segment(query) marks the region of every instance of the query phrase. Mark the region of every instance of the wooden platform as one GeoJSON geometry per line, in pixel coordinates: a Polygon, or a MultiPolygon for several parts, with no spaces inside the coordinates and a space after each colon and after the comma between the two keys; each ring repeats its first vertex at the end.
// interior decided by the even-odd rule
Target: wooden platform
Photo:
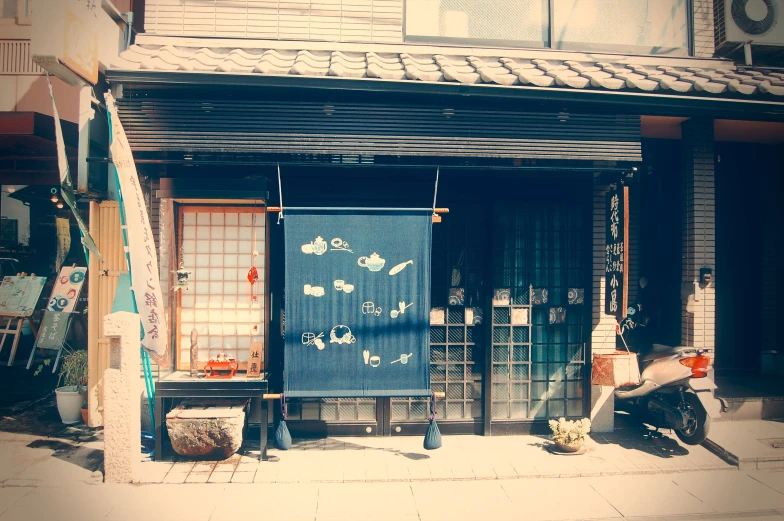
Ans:
{"type": "Polygon", "coordinates": [[[166,419],[195,419],[218,418],[234,418],[239,417],[245,413],[245,408],[250,400],[220,400],[190,399],[184,401],[175,408],[166,414],[166,419]]]}

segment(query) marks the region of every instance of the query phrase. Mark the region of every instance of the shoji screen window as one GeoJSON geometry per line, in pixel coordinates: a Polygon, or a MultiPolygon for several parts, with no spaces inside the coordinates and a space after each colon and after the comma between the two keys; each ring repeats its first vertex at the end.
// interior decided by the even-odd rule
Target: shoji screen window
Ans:
{"type": "Polygon", "coordinates": [[[182,206],[180,212],[180,256],[184,268],[190,272],[189,289],[178,292],[178,369],[187,369],[190,363],[190,334],[194,327],[198,334],[198,358],[200,367],[221,353],[238,361],[240,370],[246,370],[251,344],[264,346],[266,281],[265,213],[262,208],[234,207],[204,207],[182,206]],[[252,286],[248,278],[249,270],[254,264],[259,278],[252,286]]]}

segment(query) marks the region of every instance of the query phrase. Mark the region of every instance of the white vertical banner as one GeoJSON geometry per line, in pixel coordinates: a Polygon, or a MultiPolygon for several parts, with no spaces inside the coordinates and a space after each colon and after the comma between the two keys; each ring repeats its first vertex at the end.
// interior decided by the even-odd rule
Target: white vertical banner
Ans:
{"type": "Polygon", "coordinates": [[[121,208],[122,226],[125,242],[126,257],[128,261],[133,295],[142,326],[142,345],[159,364],[169,366],[164,357],[167,350],[167,326],[158,267],[156,247],[130,146],[119,118],[113,96],[107,92],[106,101],[110,127],[110,150],[113,163],[116,170],[121,208]]]}
{"type": "Polygon", "coordinates": [[[89,264],[89,259],[87,253],[88,250],[94,254],[103,262],[103,259],[90,233],[88,227],[81,217],[75,200],[65,148],[62,130],[51,83],[47,73],[47,79],[50,96],[53,107],[53,117],[55,125],[56,143],[57,149],[58,165],[60,173],[61,189],[61,194],[64,200],[72,210],[80,230],[82,244],[85,251],[86,260],[89,264]]]}

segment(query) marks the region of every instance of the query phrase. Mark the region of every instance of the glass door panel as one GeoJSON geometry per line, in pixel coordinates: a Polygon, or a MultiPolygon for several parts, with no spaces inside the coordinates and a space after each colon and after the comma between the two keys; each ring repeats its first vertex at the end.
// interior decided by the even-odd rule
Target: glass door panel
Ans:
{"type": "Polygon", "coordinates": [[[587,283],[583,265],[582,210],[579,206],[534,204],[497,205],[494,217],[492,351],[493,368],[492,403],[492,416],[494,420],[534,419],[583,415],[583,400],[584,310],[579,298],[587,283]]]}

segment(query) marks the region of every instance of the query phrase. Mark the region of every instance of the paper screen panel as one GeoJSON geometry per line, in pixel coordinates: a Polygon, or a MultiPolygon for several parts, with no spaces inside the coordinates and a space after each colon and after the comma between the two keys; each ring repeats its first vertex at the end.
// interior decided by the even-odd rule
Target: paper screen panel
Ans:
{"type": "Polygon", "coordinates": [[[190,332],[194,327],[198,333],[198,361],[203,363],[223,352],[228,356],[237,359],[241,366],[248,361],[251,342],[265,343],[264,330],[266,281],[265,276],[265,214],[259,210],[254,214],[249,209],[195,209],[185,207],[182,214],[181,252],[184,268],[190,272],[189,289],[181,293],[179,315],[179,367],[186,368],[190,359],[190,332]],[[256,251],[255,264],[259,277],[254,286],[254,294],[258,296],[255,302],[251,302],[251,286],[247,277],[253,260],[254,238],[256,251]]]}

